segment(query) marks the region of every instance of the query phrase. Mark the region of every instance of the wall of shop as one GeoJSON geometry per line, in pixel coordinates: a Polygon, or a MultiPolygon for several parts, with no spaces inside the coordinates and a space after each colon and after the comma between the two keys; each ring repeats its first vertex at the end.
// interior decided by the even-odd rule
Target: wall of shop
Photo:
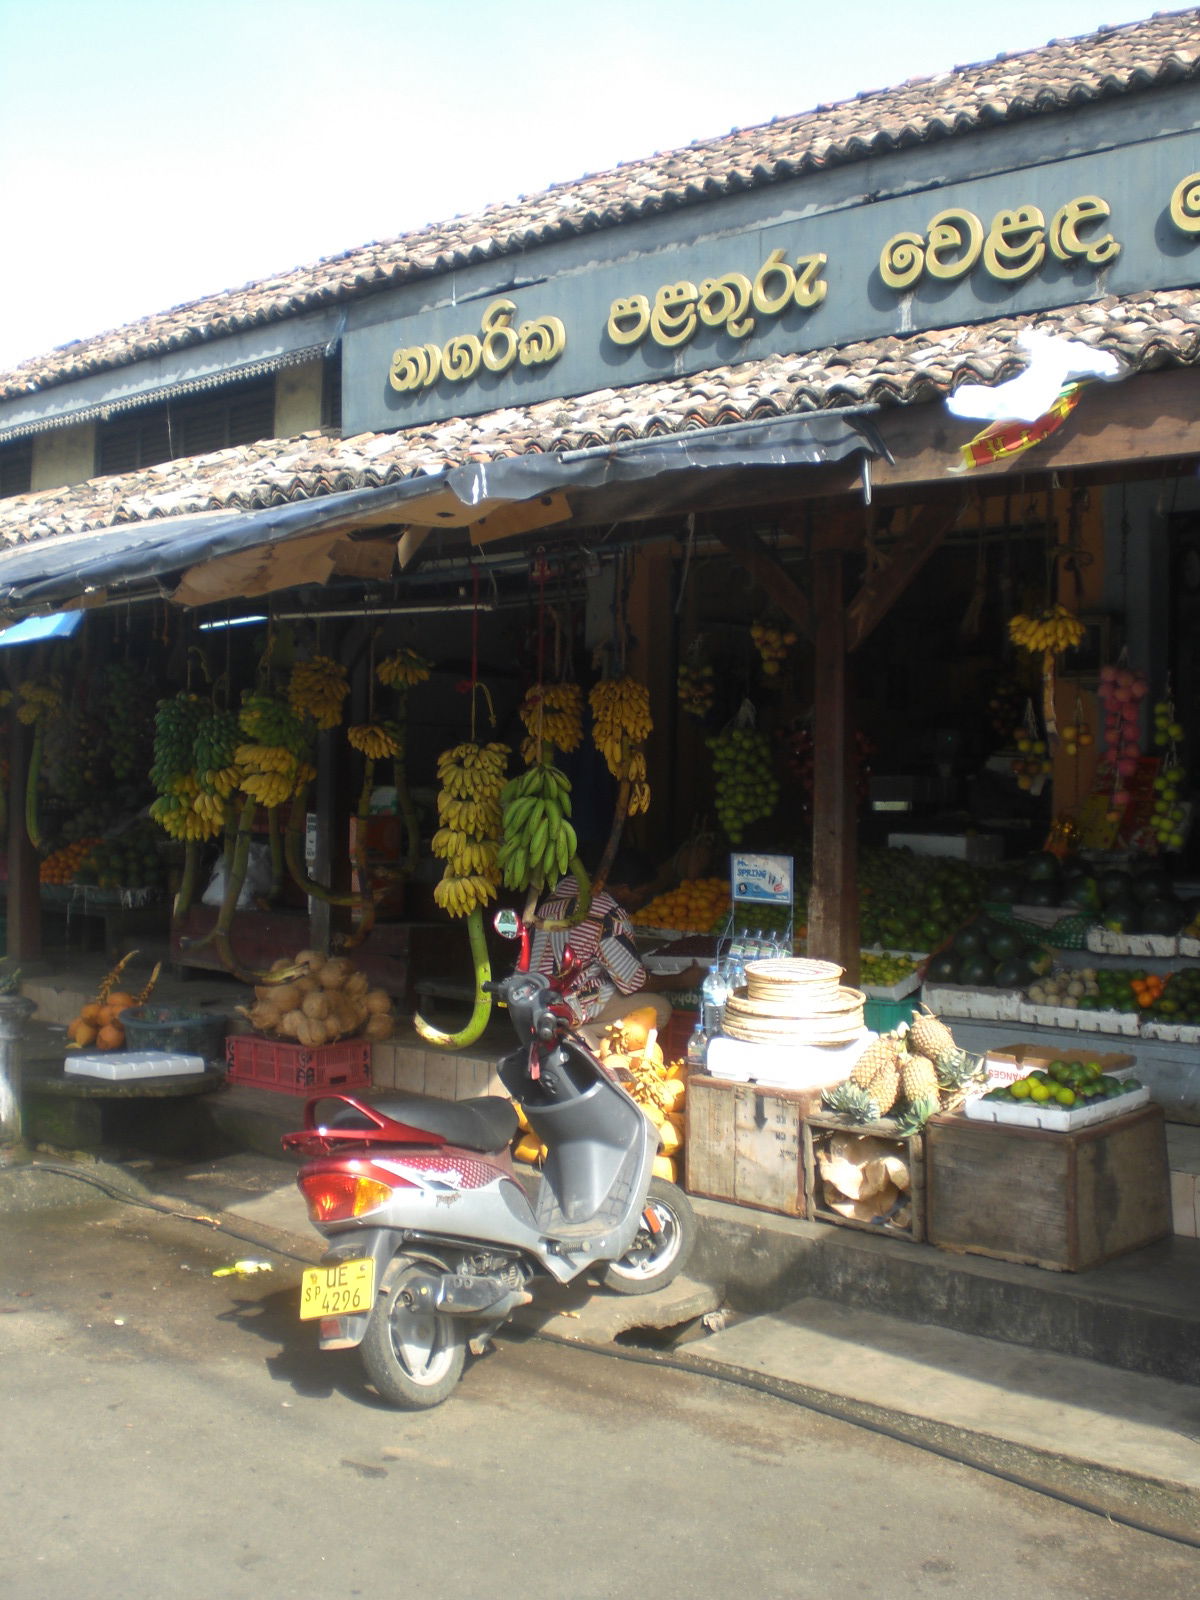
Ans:
{"type": "Polygon", "coordinates": [[[275,382],[275,437],[288,438],[322,426],[325,364],[321,357],[311,361],[283,369],[277,374],[275,382]]]}
{"type": "Polygon", "coordinates": [[[50,430],[35,436],[32,442],[31,491],[38,491],[80,483],[95,476],[96,431],[94,422],[50,430]]]}

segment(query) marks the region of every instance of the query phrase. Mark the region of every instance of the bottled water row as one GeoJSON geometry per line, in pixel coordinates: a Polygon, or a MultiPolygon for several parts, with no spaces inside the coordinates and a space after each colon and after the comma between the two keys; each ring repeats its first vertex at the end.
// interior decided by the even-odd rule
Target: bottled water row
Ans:
{"type": "Polygon", "coordinates": [[[699,1017],[687,1048],[687,1064],[691,1070],[702,1070],[706,1059],[709,1041],[721,1034],[725,1007],[729,997],[746,987],[746,964],[755,961],[781,958],[791,954],[790,935],[782,933],[765,933],[760,929],[752,935],[747,932],[734,934],[723,958],[711,965],[701,987],[699,1017]]]}

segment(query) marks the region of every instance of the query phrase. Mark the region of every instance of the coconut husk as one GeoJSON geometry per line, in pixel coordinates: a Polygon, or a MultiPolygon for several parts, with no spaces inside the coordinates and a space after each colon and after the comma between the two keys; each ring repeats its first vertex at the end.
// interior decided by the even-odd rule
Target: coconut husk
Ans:
{"type": "Polygon", "coordinates": [[[889,1213],[900,1195],[893,1184],[888,1183],[881,1190],[864,1200],[827,1198],[827,1204],[829,1209],[846,1218],[869,1223],[889,1213]]]}

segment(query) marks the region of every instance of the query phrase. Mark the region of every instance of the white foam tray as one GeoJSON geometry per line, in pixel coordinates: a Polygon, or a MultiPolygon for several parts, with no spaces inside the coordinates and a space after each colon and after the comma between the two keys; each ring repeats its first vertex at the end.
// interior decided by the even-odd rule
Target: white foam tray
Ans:
{"type": "Polygon", "coordinates": [[[91,1053],[82,1052],[68,1056],[65,1061],[65,1071],[70,1074],[95,1077],[112,1081],[125,1081],[202,1073],[207,1069],[204,1058],[194,1055],[152,1051],[127,1051],[123,1052],[91,1053]]]}
{"type": "Polygon", "coordinates": [[[1100,926],[1091,926],[1087,931],[1086,941],[1088,950],[1096,953],[1158,959],[1173,957],[1180,953],[1180,939],[1176,936],[1119,933],[1100,926]]]}
{"type": "Polygon", "coordinates": [[[976,989],[961,985],[926,983],[923,994],[924,1003],[939,1017],[957,1017],[978,1020],[1005,1021],[1018,1021],[1024,997],[1020,990],[976,989]]]}
{"type": "Polygon", "coordinates": [[[893,985],[884,987],[861,984],[862,992],[870,999],[896,1002],[915,992],[921,985],[920,972],[914,971],[893,985]]]}
{"type": "Polygon", "coordinates": [[[1017,1104],[978,1099],[967,1101],[963,1109],[968,1119],[1062,1132],[1071,1131],[1113,1119],[1148,1103],[1150,1099],[1150,1089],[1144,1086],[1125,1094],[1096,1103],[1073,1107],[1051,1106],[1047,1103],[1017,1104]]]}
{"type": "Polygon", "coordinates": [[[798,1091],[825,1089],[844,1082],[867,1045],[879,1036],[865,1029],[857,1038],[837,1046],[766,1045],[749,1043],[720,1036],[709,1042],[706,1064],[708,1074],[712,1077],[798,1091]]]}

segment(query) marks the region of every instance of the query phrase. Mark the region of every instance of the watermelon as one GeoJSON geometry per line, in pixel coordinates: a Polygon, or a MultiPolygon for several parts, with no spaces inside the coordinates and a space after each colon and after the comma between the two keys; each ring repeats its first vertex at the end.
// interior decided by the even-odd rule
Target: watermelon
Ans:
{"type": "Polygon", "coordinates": [[[1060,866],[1056,856],[1043,851],[1029,858],[1024,867],[1024,878],[1030,881],[1057,881],[1060,875],[1060,866]]]}
{"type": "Polygon", "coordinates": [[[948,952],[943,952],[930,960],[927,970],[927,979],[933,982],[954,983],[958,981],[959,964],[953,955],[948,952]]]}
{"type": "Polygon", "coordinates": [[[992,984],[995,964],[988,956],[980,954],[966,956],[959,964],[959,982],[970,987],[988,987],[992,984]]]}

